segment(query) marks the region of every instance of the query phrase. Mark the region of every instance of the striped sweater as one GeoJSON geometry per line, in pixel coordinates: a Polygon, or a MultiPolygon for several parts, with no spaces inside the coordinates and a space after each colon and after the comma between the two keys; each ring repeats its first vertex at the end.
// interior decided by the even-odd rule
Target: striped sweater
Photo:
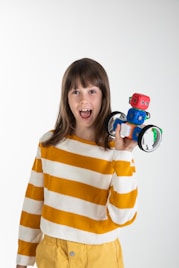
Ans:
{"type": "Polygon", "coordinates": [[[137,186],[135,176],[135,167],[132,153],[127,151],[119,151],[114,149],[106,150],[92,142],[87,141],[74,136],[69,136],[55,146],[46,147],[42,146],[42,141],[50,137],[51,132],[47,132],[40,140],[37,152],[32,169],[24,200],[20,221],[17,260],[17,264],[26,265],[33,265],[35,261],[36,248],[42,237],[42,233],[54,237],[86,244],[100,244],[114,240],[118,235],[120,227],[130,224],[134,221],[137,211],[137,186]]]}

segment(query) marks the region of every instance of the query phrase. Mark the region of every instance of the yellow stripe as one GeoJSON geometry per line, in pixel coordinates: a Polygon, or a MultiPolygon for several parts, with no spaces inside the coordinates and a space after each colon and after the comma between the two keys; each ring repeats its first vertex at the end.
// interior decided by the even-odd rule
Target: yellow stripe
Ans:
{"type": "Polygon", "coordinates": [[[122,194],[118,193],[115,191],[114,190],[112,186],[111,189],[110,203],[117,207],[121,209],[126,209],[133,208],[135,204],[138,190],[136,189],[128,193],[122,194]]]}
{"type": "Polygon", "coordinates": [[[87,169],[91,170],[104,174],[112,174],[113,172],[113,170],[112,163],[108,161],[100,159],[84,156],[77,154],[65,151],[51,146],[52,147],[42,147],[41,150],[41,157],[49,160],[67,164],[70,165],[87,169]]]}
{"type": "Polygon", "coordinates": [[[32,228],[38,229],[40,225],[40,215],[36,215],[28,213],[29,212],[22,211],[20,223],[20,225],[27,227],[32,228]]]}
{"type": "Polygon", "coordinates": [[[97,221],[84,216],[79,215],[67,212],[61,211],[45,205],[43,211],[43,215],[42,215],[46,220],[59,224],[82,230],[89,232],[92,232],[98,234],[103,234],[107,232],[111,231],[121,226],[121,227],[129,224],[132,223],[136,216],[136,215],[129,221],[123,224],[119,225],[118,225],[111,221],[110,217],[106,220],[97,221]]]}
{"type": "Polygon", "coordinates": [[[108,194],[108,190],[99,189],[95,187],[82,183],[69,180],[61,179],[63,178],[58,178],[45,174],[44,177],[44,183],[45,188],[48,188],[48,190],[66,195],[79,198],[90,202],[102,205],[106,205],[108,194]]]}
{"type": "Polygon", "coordinates": [[[117,176],[132,176],[135,171],[135,167],[130,165],[132,164],[131,163],[127,161],[123,161],[119,160],[120,161],[114,161],[114,168],[116,172],[117,176]]]}
{"type": "Polygon", "coordinates": [[[110,222],[106,220],[102,221],[99,221],[91,219],[87,217],[68,212],[61,211],[45,205],[43,211],[43,215],[42,215],[45,219],[55,223],[58,224],[64,225],[86,231],[97,233],[101,234],[106,232],[107,231],[117,228],[117,225],[115,224],[111,221],[110,222]]]}
{"type": "Polygon", "coordinates": [[[36,158],[34,161],[33,165],[32,170],[38,172],[42,172],[42,164],[41,160],[36,158]]]}
{"type": "Polygon", "coordinates": [[[26,191],[26,195],[25,196],[32,199],[40,201],[43,201],[44,200],[44,196],[43,187],[38,187],[33,185],[29,183],[26,191]]]}
{"type": "Polygon", "coordinates": [[[92,145],[96,145],[96,143],[95,142],[82,139],[79,137],[72,134],[72,135],[67,136],[67,138],[70,138],[68,139],[79,141],[86,144],[92,145]]]}
{"type": "Polygon", "coordinates": [[[35,254],[36,252],[36,248],[38,244],[36,243],[32,243],[24,241],[23,241],[19,239],[18,242],[19,247],[18,248],[18,254],[29,256],[33,256],[37,255],[35,254]]]}

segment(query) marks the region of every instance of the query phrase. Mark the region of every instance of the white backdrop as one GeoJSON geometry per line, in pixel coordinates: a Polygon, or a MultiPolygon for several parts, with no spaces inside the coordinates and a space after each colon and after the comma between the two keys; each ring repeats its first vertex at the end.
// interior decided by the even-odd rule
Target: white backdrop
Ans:
{"type": "Polygon", "coordinates": [[[173,0],[85,0],[0,0],[0,83],[1,103],[0,107],[1,125],[1,187],[0,204],[1,218],[0,222],[1,252],[1,266],[8,268],[15,267],[18,225],[25,190],[36,151],[39,137],[46,131],[53,128],[56,119],[59,103],[61,79],[65,70],[72,61],[84,57],[90,57],[100,62],[108,73],[111,85],[113,110],[118,110],[126,113],[129,108],[128,99],[135,92],[145,93],[151,97],[151,102],[148,110],[151,114],[151,119],[145,123],[151,123],[160,126],[163,130],[163,140],[161,145],[154,153],[145,153],[136,147],[134,154],[136,161],[139,186],[139,212],[135,223],[122,229],[120,238],[122,243],[126,268],[169,268],[179,268],[179,209],[178,192],[179,184],[178,165],[177,115],[178,109],[179,69],[179,37],[178,33],[179,19],[179,0],[173,0]]]}

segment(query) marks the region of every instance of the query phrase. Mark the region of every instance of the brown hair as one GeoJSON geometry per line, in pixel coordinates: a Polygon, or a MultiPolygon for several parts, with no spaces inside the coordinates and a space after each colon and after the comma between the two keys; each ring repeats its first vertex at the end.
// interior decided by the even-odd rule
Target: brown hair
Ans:
{"type": "Polygon", "coordinates": [[[109,148],[108,139],[108,134],[105,129],[105,119],[111,112],[110,88],[109,83],[108,76],[102,65],[94,60],[87,58],[83,58],[73,62],[67,69],[64,74],[62,81],[61,92],[61,96],[59,110],[54,130],[52,136],[47,140],[43,144],[44,146],[55,145],[64,138],[69,135],[73,134],[75,127],[75,119],[70,109],[68,102],[68,93],[71,88],[77,88],[79,81],[83,87],[87,87],[90,84],[99,87],[102,92],[102,102],[101,109],[96,120],[94,124],[95,128],[95,140],[96,144],[101,145],[106,149],[109,148]]]}

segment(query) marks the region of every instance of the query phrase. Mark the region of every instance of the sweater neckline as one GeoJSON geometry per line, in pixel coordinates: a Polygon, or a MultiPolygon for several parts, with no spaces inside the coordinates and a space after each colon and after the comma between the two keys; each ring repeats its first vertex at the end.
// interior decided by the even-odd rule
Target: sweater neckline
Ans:
{"type": "Polygon", "coordinates": [[[68,138],[84,143],[94,145],[96,145],[96,142],[88,140],[81,138],[74,134],[70,135],[66,138],[68,138]]]}

